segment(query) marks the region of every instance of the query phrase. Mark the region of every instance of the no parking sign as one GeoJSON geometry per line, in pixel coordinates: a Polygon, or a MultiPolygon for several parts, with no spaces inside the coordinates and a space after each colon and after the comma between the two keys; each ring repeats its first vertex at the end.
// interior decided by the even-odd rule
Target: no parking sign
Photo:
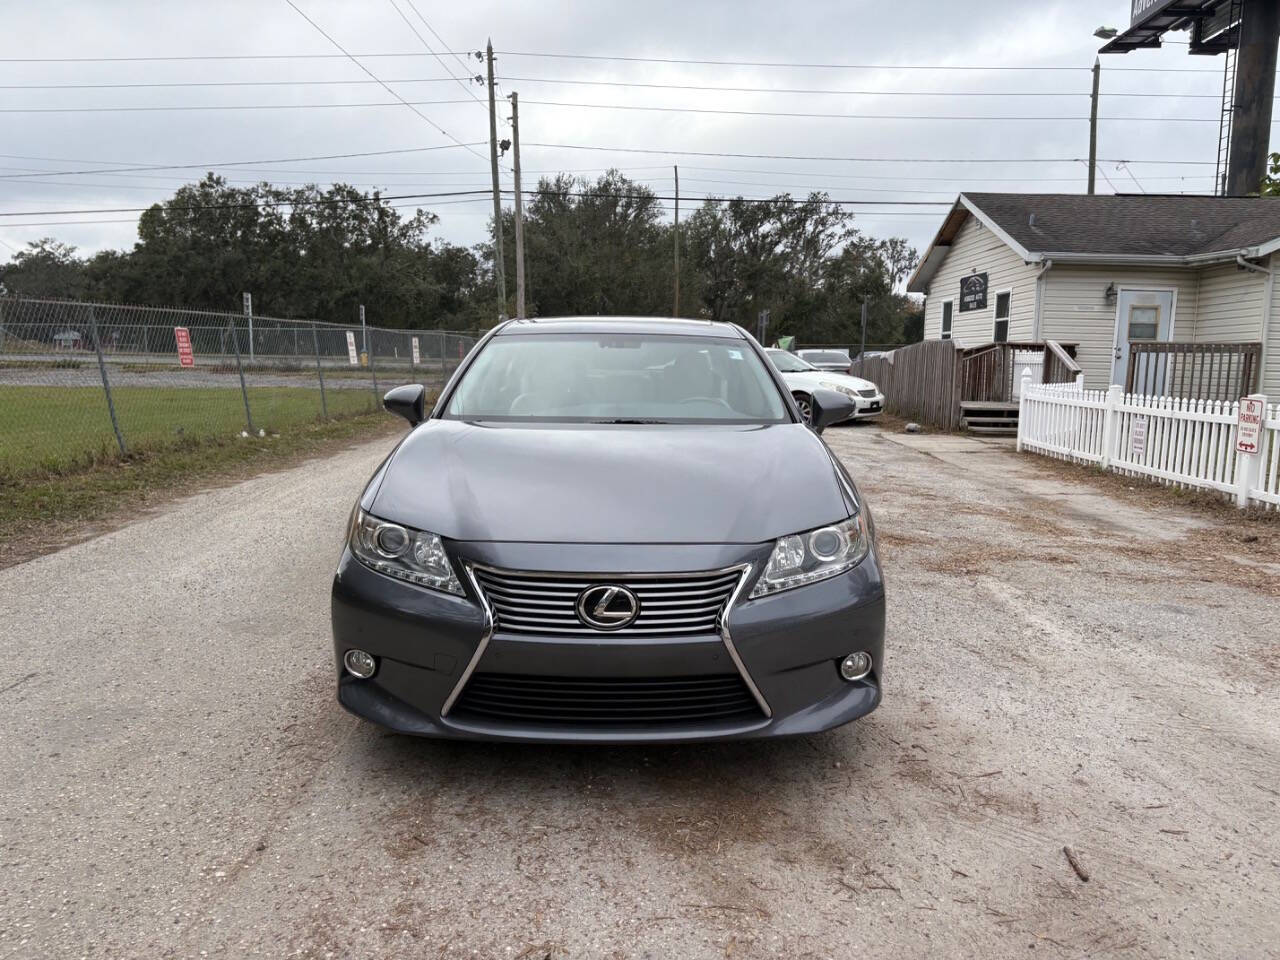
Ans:
{"type": "Polygon", "coordinates": [[[194,366],[194,358],[189,329],[185,327],[175,327],[174,332],[180,366],[185,368],[194,366]]]}
{"type": "Polygon", "coordinates": [[[1239,401],[1237,417],[1237,431],[1236,450],[1241,453],[1256,454],[1260,449],[1261,427],[1264,411],[1264,403],[1260,397],[1245,397],[1239,401]]]}

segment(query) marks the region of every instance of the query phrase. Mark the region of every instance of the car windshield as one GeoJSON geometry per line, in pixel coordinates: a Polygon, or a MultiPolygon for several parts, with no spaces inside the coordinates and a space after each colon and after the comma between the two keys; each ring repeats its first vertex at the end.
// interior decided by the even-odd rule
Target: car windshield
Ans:
{"type": "Polygon", "coordinates": [[[790,421],[780,392],[754,350],[742,339],[638,334],[576,333],[499,335],[490,340],[467,369],[449,401],[444,415],[449,418],[471,420],[597,422],[781,423],[790,421]]]}
{"type": "Polygon", "coordinates": [[[788,351],[782,350],[770,350],[766,352],[778,371],[784,373],[807,372],[815,369],[812,365],[788,351]]]}
{"type": "Polygon", "coordinates": [[[847,365],[851,362],[850,357],[847,355],[837,351],[810,351],[805,354],[805,358],[813,363],[838,363],[847,365]]]}

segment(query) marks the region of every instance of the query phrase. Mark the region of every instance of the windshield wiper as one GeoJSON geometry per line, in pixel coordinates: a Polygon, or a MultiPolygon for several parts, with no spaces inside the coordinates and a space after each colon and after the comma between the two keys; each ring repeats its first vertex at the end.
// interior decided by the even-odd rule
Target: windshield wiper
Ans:
{"type": "Polygon", "coordinates": [[[591,419],[586,422],[596,424],[666,424],[671,422],[667,420],[654,418],[601,418],[597,419],[591,419]]]}

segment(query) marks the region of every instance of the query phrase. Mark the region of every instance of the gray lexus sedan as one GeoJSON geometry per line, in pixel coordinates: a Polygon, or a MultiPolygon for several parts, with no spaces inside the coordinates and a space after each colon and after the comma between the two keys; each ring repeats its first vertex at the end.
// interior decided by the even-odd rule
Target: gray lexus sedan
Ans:
{"type": "Polygon", "coordinates": [[[333,586],[331,609],[338,699],[347,710],[398,732],[435,737],[538,742],[662,742],[782,736],[822,731],[864,716],[879,704],[883,660],[884,590],[871,515],[854,482],[817,433],[851,414],[847,397],[815,389],[812,427],[803,424],[789,391],[754,339],[734,324],[630,317],[508,321],[488,334],[467,357],[428,414],[422,386],[398,387],[386,395],[385,406],[409,420],[412,429],[373,475],[353,512],[333,586]]]}

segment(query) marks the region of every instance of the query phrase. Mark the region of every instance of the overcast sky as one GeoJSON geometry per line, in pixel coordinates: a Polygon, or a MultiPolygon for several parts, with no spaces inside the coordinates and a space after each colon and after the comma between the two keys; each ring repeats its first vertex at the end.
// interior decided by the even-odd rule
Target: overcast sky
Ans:
{"type": "MultiPolygon", "coordinates": [[[[91,250],[130,247],[136,239],[135,213],[48,215],[47,211],[143,207],[211,169],[238,183],[346,182],[396,195],[479,189],[488,186],[487,115],[482,87],[448,79],[484,69],[465,54],[494,39],[501,95],[519,91],[526,186],[541,173],[565,169],[593,176],[611,165],[669,196],[672,163],[680,163],[682,196],[827,192],[835,199],[951,202],[960,189],[1083,193],[1088,145],[1089,78],[1099,25],[1127,26],[1128,0],[793,0],[786,2],[676,0],[514,3],[387,0],[293,0],[350,54],[408,54],[363,58],[364,67],[410,101],[461,101],[419,105],[417,117],[341,53],[284,0],[209,3],[46,0],[7,6],[0,46],[0,105],[6,110],[0,172],[0,214],[0,246],[0,256],[45,235],[91,250]],[[741,111],[938,117],[944,119],[858,119],[629,110],[621,106],[741,111]],[[822,64],[801,68],[526,56],[515,53],[822,64]],[[579,84],[568,80],[765,88],[769,93],[579,84]],[[237,105],[319,105],[286,109],[178,109],[81,112],[74,108],[225,107],[237,105]],[[198,57],[229,59],[58,63],[53,58],[198,57]],[[215,83],[272,85],[69,88],[65,85],[215,83]],[[809,159],[676,155],[660,151],[784,155],[809,159]],[[337,54],[333,59],[233,59],[280,54],[337,54]],[[323,160],[293,159],[396,150],[417,152],[323,160]],[[958,70],[968,66],[1057,67],[1069,70],[958,70]],[[107,170],[141,166],[189,169],[107,170]],[[459,148],[433,124],[472,149],[459,148]],[[862,69],[884,65],[930,69],[862,69]]],[[[1217,143],[1222,59],[1187,56],[1185,44],[1103,59],[1099,191],[1211,192],[1217,143]],[[1122,93],[1195,96],[1126,97],[1122,93]]],[[[923,250],[936,230],[944,207],[858,207],[858,225],[871,236],[905,236],[923,250]]],[[[491,200],[416,201],[440,216],[435,235],[467,245],[482,239],[491,200]]]]}

